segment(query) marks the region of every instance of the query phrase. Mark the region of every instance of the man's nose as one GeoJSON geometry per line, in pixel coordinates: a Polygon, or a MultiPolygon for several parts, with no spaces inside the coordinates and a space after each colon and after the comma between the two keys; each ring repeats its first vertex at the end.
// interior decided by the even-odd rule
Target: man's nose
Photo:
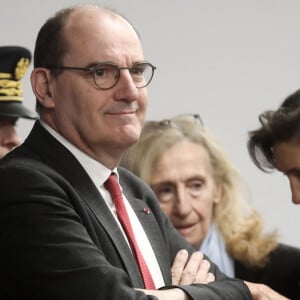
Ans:
{"type": "Polygon", "coordinates": [[[129,102],[136,101],[138,98],[139,92],[129,70],[125,69],[121,70],[121,71],[119,80],[116,86],[117,90],[115,99],[118,100],[124,101],[125,100],[129,102]]]}

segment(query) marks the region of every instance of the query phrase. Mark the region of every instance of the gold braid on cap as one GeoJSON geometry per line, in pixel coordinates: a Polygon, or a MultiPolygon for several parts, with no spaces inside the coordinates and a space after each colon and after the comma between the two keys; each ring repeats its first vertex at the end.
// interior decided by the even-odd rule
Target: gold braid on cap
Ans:
{"type": "Polygon", "coordinates": [[[21,58],[18,62],[14,71],[14,78],[17,80],[11,80],[12,76],[11,74],[7,73],[0,73],[0,101],[18,101],[22,102],[23,100],[23,96],[22,84],[19,80],[24,76],[26,72],[30,62],[28,58],[21,58]]]}
{"type": "Polygon", "coordinates": [[[16,80],[20,80],[25,74],[28,68],[30,62],[28,58],[21,58],[18,62],[16,67],[15,70],[15,76],[16,80]]]}

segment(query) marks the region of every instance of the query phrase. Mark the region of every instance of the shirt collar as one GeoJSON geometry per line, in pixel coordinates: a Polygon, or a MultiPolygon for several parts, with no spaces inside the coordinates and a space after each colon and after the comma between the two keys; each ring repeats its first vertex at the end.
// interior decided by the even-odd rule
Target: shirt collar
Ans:
{"type": "Polygon", "coordinates": [[[60,134],[47,124],[44,121],[40,120],[41,125],[55,138],[62,144],[72,153],[82,166],[96,186],[102,185],[108,178],[112,171],[118,175],[116,167],[113,171],[109,169],[99,162],[95,160],[83,152],[77,147],[66,139],[60,134]]]}

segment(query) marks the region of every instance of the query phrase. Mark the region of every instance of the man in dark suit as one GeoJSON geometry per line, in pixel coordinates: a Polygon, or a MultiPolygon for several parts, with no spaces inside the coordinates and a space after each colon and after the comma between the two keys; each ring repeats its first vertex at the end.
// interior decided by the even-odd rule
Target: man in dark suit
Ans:
{"type": "Polygon", "coordinates": [[[138,139],[144,121],[148,98],[146,86],[150,83],[156,67],[145,61],[138,34],[129,22],[115,12],[96,6],[81,6],[60,11],[43,25],[37,37],[34,59],[35,67],[31,76],[32,87],[37,99],[37,108],[41,117],[22,146],[9,153],[0,164],[0,221],[1,225],[0,248],[0,291],[1,299],[90,299],[251,299],[249,291],[244,283],[236,279],[226,277],[216,266],[198,253],[180,236],[160,209],[155,196],[147,186],[131,173],[117,166],[125,150],[138,139]],[[121,187],[122,193],[116,201],[114,192],[121,187]],[[129,216],[125,222],[119,208],[129,216]],[[117,185],[110,189],[111,176],[117,185]],[[142,256],[145,262],[140,263],[142,256]]]}
{"type": "Polygon", "coordinates": [[[16,123],[19,118],[34,119],[38,117],[36,113],[26,108],[23,104],[23,93],[21,80],[23,77],[30,63],[31,58],[31,54],[29,50],[23,47],[17,46],[0,46],[0,158],[1,158],[14,148],[19,145],[21,141],[15,129],[16,123]]]}

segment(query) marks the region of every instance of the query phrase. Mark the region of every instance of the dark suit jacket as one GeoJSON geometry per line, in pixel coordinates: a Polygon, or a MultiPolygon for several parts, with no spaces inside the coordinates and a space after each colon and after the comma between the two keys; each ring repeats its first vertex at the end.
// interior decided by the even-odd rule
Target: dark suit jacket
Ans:
{"type": "Polygon", "coordinates": [[[271,253],[270,258],[266,266],[262,268],[251,268],[244,265],[237,261],[235,261],[235,271],[236,277],[249,281],[262,283],[266,284],[281,294],[293,300],[300,300],[300,249],[281,244],[271,253]]]}
{"type": "MultiPolygon", "coordinates": [[[[144,288],[138,268],[124,239],[112,215],[98,191],[87,174],[72,154],[54,138],[37,122],[29,136],[23,144],[4,158],[0,163],[0,299],[7,299],[69,300],[84,299],[90,300],[103,299],[156,299],[132,288],[144,288]]],[[[166,285],[171,285],[170,267],[177,251],[185,247],[190,253],[195,251],[177,232],[166,217],[161,212],[157,201],[152,191],[139,179],[124,169],[119,168],[120,181],[123,191],[136,213],[149,239],[158,260],[166,285]],[[144,214],[144,207],[150,208],[151,214],[144,214]]],[[[225,277],[213,263],[211,270],[216,276],[216,282],[205,285],[180,286],[194,299],[251,299],[248,289],[241,281],[225,277]]]]}

